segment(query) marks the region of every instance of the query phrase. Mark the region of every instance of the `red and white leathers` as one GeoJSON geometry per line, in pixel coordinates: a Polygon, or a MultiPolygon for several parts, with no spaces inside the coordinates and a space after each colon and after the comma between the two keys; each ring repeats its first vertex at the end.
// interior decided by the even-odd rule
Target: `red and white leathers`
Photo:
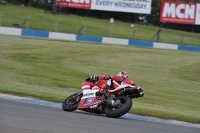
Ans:
{"type": "MultiPolygon", "coordinates": [[[[91,89],[96,90],[97,88],[100,92],[101,93],[106,93],[111,94],[113,92],[117,92],[122,90],[123,89],[119,86],[122,84],[128,84],[134,86],[136,86],[137,87],[133,82],[133,81],[128,78],[125,78],[125,79],[119,76],[102,75],[99,75],[98,78],[98,82],[95,83],[91,81],[88,79],[85,80],[82,84],[82,88],[83,90],[87,89],[91,89]],[[107,89],[109,90],[106,90],[107,89]]],[[[138,85],[138,90],[139,89],[143,89],[141,88],[138,85]]]]}
{"type": "MultiPolygon", "coordinates": [[[[128,78],[125,78],[125,79],[119,76],[102,75],[101,75],[99,77],[99,83],[98,81],[97,85],[100,89],[100,92],[103,93],[106,91],[104,89],[108,86],[109,86],[108,93],[109,94],[111,94],[113,92],[117,92],[122,90],[123,89],[119,86],[122,84],[127,84],[131,85],[136,86],[133,82],[133,81],[128,78]]],[[[138,89],[143,89],[139,87],[138,89]]]]}

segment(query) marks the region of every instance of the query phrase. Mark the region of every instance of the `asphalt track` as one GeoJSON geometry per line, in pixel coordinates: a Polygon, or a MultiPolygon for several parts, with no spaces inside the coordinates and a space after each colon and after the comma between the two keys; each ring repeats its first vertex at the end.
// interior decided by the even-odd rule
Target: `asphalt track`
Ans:
{"type": "Polygon", "coordinates": [[[21,100],[14,100],[10,98],[0,98],[0,133],[200,133],[200,129],[199,124],[193,127],[189,125],[179,125],[159,122],[153,121],[149,121],[136,119],[132,119],[128,117],[113,118],[109,118],[103,115],[99,115],[88,113],[81,111],[67,112],[63,111],[60,107],[53,106],[47,103],[46,104],[47,106],[35,104],[29,99],[21,100]]]}

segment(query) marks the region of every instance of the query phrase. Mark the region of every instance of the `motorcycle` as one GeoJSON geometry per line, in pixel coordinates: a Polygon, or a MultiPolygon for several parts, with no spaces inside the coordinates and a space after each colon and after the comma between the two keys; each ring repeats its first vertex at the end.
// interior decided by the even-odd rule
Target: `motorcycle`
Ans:
{"type": "Polygon", "coordinates": [[[133,84],[131,80],[127,78],[121,83],[119,87],[113,90],[111,88],[107,91],[108,95],[108,97],[106,98],[105,95],[100,95],[102,96],[97,95],[97,91],[98,93],[101,85],[106,83],[108,81],[103,80],[99,81],[92,89],[90,88],[91,82],[85,81],[82,84],[82,91],[77,93],[73,94],[67,98],[66,98],[62,104],[62,109],[65,111],[69,111],[80,110],[92,113],[103,114],[104,114],[108,117],[117,118],[122,116],[128,112],[131,109],[132,105],[132,99],[135,98],[141,97],[144,95],[143,90],[143,89],[133,84]],[[120,100],[120,102],[117,106],[113,106],[107,103],[105,99],[107,99],[109,98],[110,98],[114,100],[120,100]]]}

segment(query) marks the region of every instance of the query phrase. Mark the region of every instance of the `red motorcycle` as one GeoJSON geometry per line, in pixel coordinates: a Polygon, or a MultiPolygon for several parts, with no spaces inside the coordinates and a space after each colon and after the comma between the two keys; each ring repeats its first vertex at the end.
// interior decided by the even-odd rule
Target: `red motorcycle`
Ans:
{"type": "Polygon", "coordinates": [[[77,109],[80,110],[88,112],[100,114],[104,114],[109,117],[116,118],[120,117],[125,114],[131,109],[132,105],[132,99],[135,98],[141,97],[144,95],[143,90],[143,89],[133,84],[131,80],[127,78],[121,83],[119,87],[113,90],[111,88],[107,91],[108,95],[108,97],[105,97],[105,95],[100,95],[102,96],[97,95],[97,93],[100,89],[103,84],[107,83],[107,80],[102,80],[97,83],[92,89],[90,88],[91,82],[85,81],[82,84],[82,91],[74,94],[65,99],[62,105],[62,109],[65,111],[73,111],[77,109]],[[114,100],[120,100],[120,104],[116,106],[112,106],[108,104],[107,103],[105,99],[109,98],[110,96],[114,100]]]}

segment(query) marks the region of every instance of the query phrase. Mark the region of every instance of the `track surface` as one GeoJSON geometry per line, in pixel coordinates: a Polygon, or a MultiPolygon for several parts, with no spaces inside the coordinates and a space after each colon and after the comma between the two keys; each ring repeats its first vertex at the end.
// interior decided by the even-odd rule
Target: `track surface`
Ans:
{"type": "Polygon", "coordinates": [[[146,121],[129,119],[127,118],[117,118],[117,119],[105,117],[104,115],[99,115],[87,113],[80,111],[69,112],[65,112],[60,108],[38,105],[22,102],[9,100],[5,99],[0,99],[0,133],[200,133],[200,128],[195,128],[175,125],[146,121]]]}

